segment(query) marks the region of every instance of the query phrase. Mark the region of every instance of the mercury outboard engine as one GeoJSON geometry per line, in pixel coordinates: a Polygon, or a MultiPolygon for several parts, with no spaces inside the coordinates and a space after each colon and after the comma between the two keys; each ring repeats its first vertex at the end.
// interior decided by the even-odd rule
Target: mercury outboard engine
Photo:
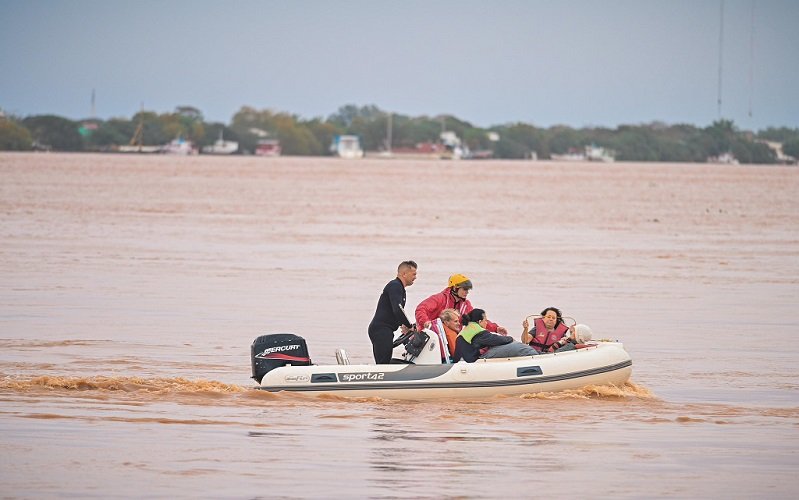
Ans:
{"type": "Polygon", "coordinates": [[[276,368],[288,365],[307,366],[312,365],[305,340],[297,335],[284,333],[280,334],[263,335],[255,339],[251,347],[252,373],[252,378],[260,383],[265,374],[276,368]]]}

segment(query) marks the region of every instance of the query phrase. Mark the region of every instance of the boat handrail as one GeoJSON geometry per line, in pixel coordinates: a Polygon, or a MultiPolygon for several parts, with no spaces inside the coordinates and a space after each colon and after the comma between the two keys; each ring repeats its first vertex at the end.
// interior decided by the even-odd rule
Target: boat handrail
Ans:
{"type": "MultiPolygon", "coordinates": [[[[569,316],[563,316],[562,319],[565,324],[569,327],[575,326],[577,324],[575,319],[569,316]],[[570,323],[566,321],[569,319],[570,323]]],[[[530,318],[536,319],[544,317],[540,314],[530,314],[532,315],[528,315],[525,319],[529,322],[530,318]]]]}
{"type": "Polygon", "coordinates": [[[338,364],[341,365],[349,365],[350,363],[347,353],[345,349],[337,349],[335,352],[335,356],[338,364]]]}

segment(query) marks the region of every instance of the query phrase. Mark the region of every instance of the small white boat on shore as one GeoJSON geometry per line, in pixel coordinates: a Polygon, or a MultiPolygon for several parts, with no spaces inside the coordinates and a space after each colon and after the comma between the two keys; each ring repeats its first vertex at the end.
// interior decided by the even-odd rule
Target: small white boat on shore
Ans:
{"type": "Polygon", "coordinates": [[[149,154],[154,153],[160,153],[162,149],[162,146],[158,146],[132,145],[120,145],[115,150],[121,153],[145,153],[149,154]]]}
{"type": "Polygon", "coordinates": [[[335,156],[342,158],[350,159],[363,158],[365,153],[361,147],[359,137],[355,135],[339,135],[334,137],[330,149],[331,153],[335,156]]]}
{"type": "Polygon", "coordinates": [[[237,152],[239,148],[239,142],[224,140],[223,135],[223,131],[220,130],[218,140],[213,143],[215,144],[204,146],[201,151],[205,154],[225,155],[229,155],[237,152]]]}
{"type": "Polygon", "coordinates": [[[586,348],[563,352],[524,357],[481,359],[473,363],[460,362],[447,364],[441,362],[438,336],[432,331],[416,332],[401,348],[402,354],[388,365],[348,364],[347,353],[340,349],[336,354],[338,365],[312,365],[304,338],[291,334],[264,335],[256,339],[251,348],[253,377],[259,384],[257,389],[273,392],[294,392],[315,395],[334,395],[352,397],[378,397],[390,399],[475,398],[503,395],[515,395],[576,389],[589,385],[624,384],[632,373],[632,359],[619,342],[593,342],[586,348]]]}
{"type": "Polygon", "coordinates": [[[707,157],[707,163],[723,164],[734,165],[739,165],[739,160],[730,152],[724,152],[717,156],[707,157]]]}
{"type": "Polygon", "coordinates": [[[612,151],[592,144],[584,147],[582,151],[580,151],[573,149],[564,154],[551,154],[550,158],[554,161],[583,162],[587,161],[594,162],[615,162],[615,153],[612,151]]]}
{"type": "Polygon", "coordinates": [[[191,141],[186,140],[179,136],[178,138],[163,146],[160,151],[163,154],[185,156],[198,154],[198,150],[191,141]]]}

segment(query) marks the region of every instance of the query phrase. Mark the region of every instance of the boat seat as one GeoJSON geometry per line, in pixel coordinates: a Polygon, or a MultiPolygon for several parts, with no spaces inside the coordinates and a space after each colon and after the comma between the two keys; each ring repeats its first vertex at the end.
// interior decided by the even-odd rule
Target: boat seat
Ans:
{"type": "Polygon", "coordinates": [[[336,359],[338,364],[341,365],[348,365],[350,364],[346,350],[342,349],[337,349],[335,352],[336,359]]]}

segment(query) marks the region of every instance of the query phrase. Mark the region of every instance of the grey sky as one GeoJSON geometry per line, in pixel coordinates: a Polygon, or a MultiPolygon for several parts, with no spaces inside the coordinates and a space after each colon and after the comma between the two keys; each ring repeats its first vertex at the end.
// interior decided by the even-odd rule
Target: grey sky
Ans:
{"type": "MultiPolygon", "coordinates": [[[[97,117],[131,117],[143,102],[146,110],[170,113],[178,104],[198,107],[208,120],[227,122],[242,105],[289,112],[305,118],[326,117],[345,104],[374,104],[383,109],[413,116],[448,113],[482,127],[519,121],[545,127],[556,124],[612,126],[660,121],[705,126],[717,119],[719,0],[383,1],[234,1],[87,1],[0,0],[0,109],[21,116],[50,113],[76,119],[90,116],[91,89],[96,89],[97,117]]],[[[752,0],[725,0],[722,115],[746,130],[775,126],[799,127],[799,0],[755,0],[754,5],[754,45],[750,45],[752,0]]]]}

